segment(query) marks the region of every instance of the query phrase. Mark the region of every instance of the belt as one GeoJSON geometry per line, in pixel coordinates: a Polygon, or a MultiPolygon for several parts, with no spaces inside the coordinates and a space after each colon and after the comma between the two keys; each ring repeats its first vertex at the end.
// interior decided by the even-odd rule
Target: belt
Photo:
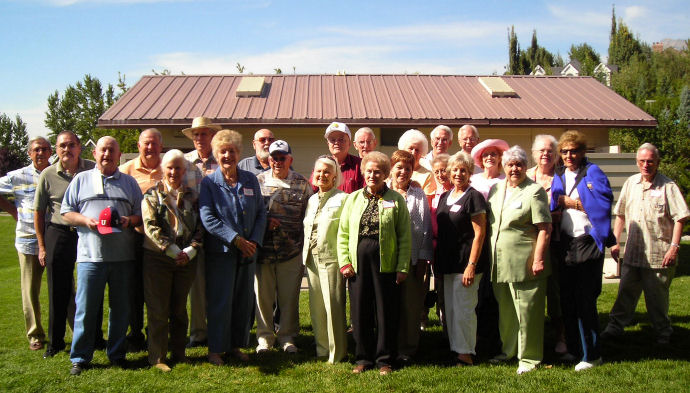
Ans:
{"type": "Polygon", "coordinates": [[[49,222],[48,225],[54,227],[63,231],[68,231],[75,232],[77,227],[65,225],[49,222]]]}

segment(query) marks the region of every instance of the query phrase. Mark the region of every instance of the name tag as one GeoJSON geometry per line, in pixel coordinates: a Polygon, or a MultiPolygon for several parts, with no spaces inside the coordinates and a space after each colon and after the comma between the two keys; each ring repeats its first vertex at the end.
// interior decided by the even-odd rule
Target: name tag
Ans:
{"type": "Polygon", "coordinates": [[[327,203],[327,207],[332,208],[336,208],[341,206],[342,202],[341,200],[337,200],[337,201],[327,203]]]}
{"type": "Polygon", "coordinates": [[[520,200],[518,200],[513,202],[512,202],[510,206],[515,209],[520,209],[522,205],[520,200]]]}
{"type": "Polygon", "coordinates": [[[450,208],[450,212],[456,213],[456,212],[460,211],[460,210],[462,206],[460,205],[454,205],[450,208]]]}
{"type": "Polygon", "coordinates": [[[661,197],[662,195],[662,191],[658,189],[653,189],[652,191],[651,189],[650,196],[653,197],[661,197]]]}
{"type": "Polygon", "coordinates": [[[393,201],[388,201],[384,200],[382,203],[383,208],[391,208],[395,207],[395,202],[393,201]]]}
{"type": "Polygon", "coordinates": [[[247,189],[244,189],[244,195],[247,196],[254,196],[254,194],[253,189],[249,188],[245,188],[247,189]]]}

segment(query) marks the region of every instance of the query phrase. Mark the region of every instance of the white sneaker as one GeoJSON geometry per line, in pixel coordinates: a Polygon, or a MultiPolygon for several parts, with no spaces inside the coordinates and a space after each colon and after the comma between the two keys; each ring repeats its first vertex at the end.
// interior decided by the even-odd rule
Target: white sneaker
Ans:
{"type": "Polygon", "coordinates": [[[257,345],[256,349],[256,353],[259,354],[265,353],[269,351],[271,347],[265,342],[261,342],[257,345]]]}
{"type": "Polygon", "coordinates": [[[582,361],[575,366],[575,371],[581,371],[589,369],[598,366],[602,364],[602,358],[599,358],[589,362],[582,361]]]}
{"type": "Polygon", "coordinates": [[[517,371],[517,375],[521,375],[532,371],[536,369],[536,367],[534,366],[528,366],[522,365],[518,367],[517,371]]]}

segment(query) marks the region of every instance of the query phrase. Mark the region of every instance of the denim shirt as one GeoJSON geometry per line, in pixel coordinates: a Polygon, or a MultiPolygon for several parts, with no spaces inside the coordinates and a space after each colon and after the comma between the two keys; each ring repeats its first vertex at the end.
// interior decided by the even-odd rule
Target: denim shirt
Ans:
{"type": "Polygon", "coordinates": [[[260,187],[255,175],[241,169],[237,170],[237,185],[233,188],[226,183],[219,167],[217,170],[203,179],[200,186],[201,190],[199,200],[201,219],[206,230],[204,245],[206,252],[215,253],[229,253],[233,256],[240,256],[239,250],[234,246],[233,241],[238,235],[261,246],[267,220],[265,208],[260,187]]]}

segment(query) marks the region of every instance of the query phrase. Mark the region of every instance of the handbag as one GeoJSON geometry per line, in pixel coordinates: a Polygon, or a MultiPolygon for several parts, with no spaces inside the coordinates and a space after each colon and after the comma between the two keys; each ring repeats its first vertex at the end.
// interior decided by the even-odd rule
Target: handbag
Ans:
{"type": "Polygon", "coordinates": [[[561,233],[561,260],[563,260],[566,265],[580,264],[592,260],[596,260],[602,258],[604,254],[598,247],[593,237],[588,234],[582,235],[574,238],[563,233],[561,233]]]}

